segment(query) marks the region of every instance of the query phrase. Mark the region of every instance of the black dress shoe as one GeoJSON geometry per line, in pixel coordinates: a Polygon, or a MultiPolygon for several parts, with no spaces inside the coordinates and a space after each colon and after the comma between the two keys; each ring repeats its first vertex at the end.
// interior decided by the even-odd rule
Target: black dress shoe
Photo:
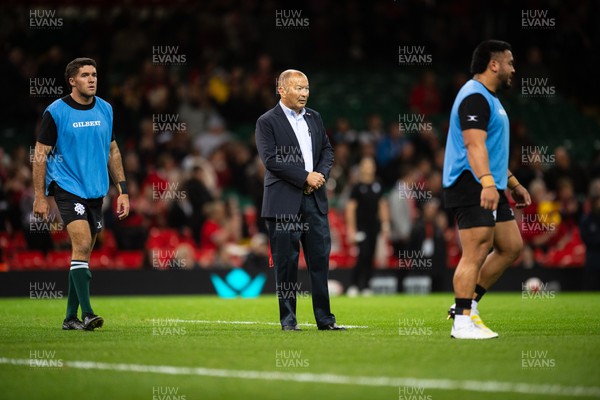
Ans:
{"type": "Polygon", "coordinates": [[[336,323],[332,323],[334,324],[330,324],[321,326],[318,327],[319,330],[341,330],[345,331],[346,329],[346,328],[342,326],[338,326],[336,323]]]}
{"type": "Polygon", "coordinates": [[[301,331],[300,327],[297,325],[292,326],[290,325],[285,325],[287,326],[282,326],[282,330],[285,331],[301,331]]]}

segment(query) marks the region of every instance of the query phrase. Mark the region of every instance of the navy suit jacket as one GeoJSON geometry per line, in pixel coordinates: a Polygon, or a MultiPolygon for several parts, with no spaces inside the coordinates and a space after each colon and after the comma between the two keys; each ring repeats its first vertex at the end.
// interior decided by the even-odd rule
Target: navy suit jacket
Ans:
{"type": "MultiPolygon", "coordinates": [[[[299,213],[305,183],[308,173],[305,169],[304,161],[301,156],[300,145],[293,130],[279,103],[274,108],[265,113],[257,120],[256,129],[256,144],[259,155],[266,168],[264,183],[264,195],[261,216],[267,218],[276,218],[285,215],[294,215],[299,213]]],[[[320,114],[314,110],[306,108],[305,117],[311,136],[313,155],[313,171],[320,172],[327,180],[334,161],[333,149],[326,134],[320,114]]],[[[325,185],[313,192],[319,209],[322,214],[326,214],[328,210],[328,205],[325,185]]]]}

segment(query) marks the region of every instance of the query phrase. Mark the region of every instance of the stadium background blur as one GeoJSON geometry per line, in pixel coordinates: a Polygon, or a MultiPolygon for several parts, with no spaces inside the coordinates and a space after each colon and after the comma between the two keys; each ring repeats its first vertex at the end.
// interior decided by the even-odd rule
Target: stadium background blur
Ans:
{"type": "Polygon", "coordinates": [[[67,1],[41,5],[13,3],[1,5],[0,30],[2,45],[0,68],[3,83],[0,161],[0,261],[3,270],[65,269],[70,258],[67,235],[55,213],[44,228],[32,216],[33,193],[30,158],[42,113],[47,105],[68,93],[63,79],[65,66],[73,57],[88,56],[98,61],[99,95],[111,103],[115,112],[114,130],[122,152],[132,207],[131,216],[120,223],[115,216],[115,188],[111,188],[104,205],[105,227],[92,254],[91,269],[243,268],[257,270],[267,268],[267,248],[260,216],[263,169],[253,142],[256,118],[276,104],[275,78],[285,68],[298,68],[309,76],[311,93],[308,105],[321,113],[335,152],[335,162],[327,187],[331,204],[332,268],[353,267],[356,254],[346,237],[343,211],[352,185],[357,181],[356,166],[362,157],[375,157],[379,178],[396,213],[390,240],[379,246],[377,267],[397,269],[404,253],[436,260],[427,274],[434,276],[442,269],[455,267],[461,253],[454,218],[441,207],[441,172],[450,108],[458,89],[467,79],[471,52],[482,39],[493,37],[511,42],[516,62],[516,86],[500,96],[511,121],[511,170],[530,191],[535,203],[516,216],[527,247],[516,268],[583,268],[600,269],[600,232],[589,227],[600,218],[600,108],[597,98],[600,82],[597,78],[600,36],[595,16],[599,15],[597,2],[496,1],[492,4],[464,0],[448,3],[432,1],[363,2],[301,1],[291,4],[255,0],[237,1],[205,1],[199,3],[181,1],[165,4],[155,1],[132,1],[116,6],[104,1],[86,3],[67,1]],[[557,22],[551,29],[523,29],[522,10],[545,9],[557,22]],[[53,28],[31,26],[32,10],[55,10],[63,25],[53,28]],[[420,46],[431,62],[399,66],[399,52],[420,46]],[[526,96],[520,86],[527,77],[555,89],[549,96],[526,96]],[[286,29],[276,23],[291,8],[308,20],[304,25],[286,29]],[[418,253],[427,239],[434,239],[434,254],[418,253]]]}

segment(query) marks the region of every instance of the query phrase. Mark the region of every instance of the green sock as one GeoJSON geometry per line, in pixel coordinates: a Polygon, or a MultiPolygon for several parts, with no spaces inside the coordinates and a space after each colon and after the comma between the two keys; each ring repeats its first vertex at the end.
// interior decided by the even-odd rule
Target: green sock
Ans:
{"type": "Polygon", "coordinates": [[[88,262],[84,261],[77,261],[73,260],[71,264],[71,269],[70,273],[72,274],[74,285],[76,289],[77,295],[82,312],[82,318],[90,314],[94,314],[90,302],[90,294],[89,285],[92,275],[88,266],[88,262]]]}
{"type": "Polygon", "coordinates": [[[66,319],[76,318],[79,306],[79,302],[76,290],[73,279],[73,274],[70,270],[68,281],[69,279],[68,289],[67,304],[66,319]]]}

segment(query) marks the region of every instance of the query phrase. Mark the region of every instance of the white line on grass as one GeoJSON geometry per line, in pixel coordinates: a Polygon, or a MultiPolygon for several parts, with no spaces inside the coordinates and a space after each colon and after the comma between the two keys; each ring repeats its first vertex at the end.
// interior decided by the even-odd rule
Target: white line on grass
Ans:
{"type": "MultiPolygon", "coordinates": [[[[211,320],[189,320],[173,319],[169,319],[170,321],[177,322],[187,323],[208,324],[222,324],[245,325],[263,325],[280,326],[280,324],[275,322],[246,321],[229,321],[219,320],[215,321],[211,320]]],[[[348,328],[357,329],[365,329],[369,328],[368,326],[350,325],[344,325],[343,326],[348,328]]],[[[300,326],[314,327],[318,326],[316,324],[306,323],[299,323],[300,326]]]]}
{"type": "MultiPolygon", "coordinates": [[[[510,382],[438,379],[428,379],[404,377],[351,376],[330,374],[300,373],[265,371],[214,369],[209,368],[151,365],[95,362],[91,361],[64,361],[63,365],[68,368],[90,370],[102,370],[128,372],[151,373],[174,375],[185,375],[245,379],[271,380],[333,384],[371,386],[382,387],[401,387],[406,386],[437,390],[461,390],[479,392],[489,392],[516,393],[536,395],[548,395],[596,397],[600,397],[600,387],[576,386],[564,386],[556,384],[537,384],[510,382]]],[[[30,359],[17,359],[0,357],[0,364],[19,365],[30,365],[30,359]]]]}

